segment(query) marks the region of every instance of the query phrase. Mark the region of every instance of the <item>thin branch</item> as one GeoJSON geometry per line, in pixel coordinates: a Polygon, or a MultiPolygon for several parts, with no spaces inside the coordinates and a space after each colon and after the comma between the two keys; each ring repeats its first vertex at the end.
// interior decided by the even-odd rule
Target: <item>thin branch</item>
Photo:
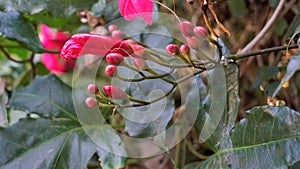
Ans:
{"type": "Polygon", "coordinates": [[[34,59],[35,53],[32,53],[28,61],[30,62],[31,68],[31,79],[34,79],[36,74],[35,66],[34,61],[34,59]]]}
{"type": "Polygon", "coordinates": [[[243,53],[248,51],[254,47],[257,42],[261,40],[261,39],[266,33],[269,29],[275,20],[282,8],[284,6],[285,0],[280,0],[280,1],[273,14],[266,24],[256,37],[249,43],[248,44],[247,46],[242,49],[240,53],[243,53]]]}
{"type": "Polygon", "coordinates": [[[17,63],[23,63],[31,61],[30,60],[30,58],[25,60],[17,60],[11,57],[9,53],[1,46],[0,45],[0,49],[5,56],[10,60],[17,63]]]}
{"type": "Polygon", "coordinates": [[[210,157],[199,153],[198,151],[197,153],[197,149],[196,151],[192,144],[188,139],[186,142],[186,144],[190,152],[195,156],[200,159],[204,160],[209,158],[210,157]]]}
{"type": "Polygon", "coordinates": [[[239,54],[238,54],[227,56],[227,59],[237,60],[245,58],[252,56],[258,55],[266,53],[274,52],[288,49],[293,49],[298,48],[298,45],[296,44],[292,44],[294,45],[285,46],[281,46],[269,48],[256,51],[247,53],[239,54]]]}

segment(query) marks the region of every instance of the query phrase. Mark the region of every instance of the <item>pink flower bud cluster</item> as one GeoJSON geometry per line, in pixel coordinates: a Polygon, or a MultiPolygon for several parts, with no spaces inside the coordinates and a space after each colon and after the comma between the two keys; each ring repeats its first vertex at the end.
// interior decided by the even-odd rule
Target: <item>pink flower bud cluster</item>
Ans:
{"type": "MultiPolygon", "coordinates": [[[[104,93],[109,97],[113,99],[123,99],[127,98],[128,95],[121,89],[117,86],[111,85],[105,85],[103,88],[104,93]]],[[[86,106],[90,108],[94,108],[99,107],[98,100],[95,98],[91,96],[90,96],[86,98],[85,102],[86,106]]],[[[99,97],[103,97],[101,96],[100,96],[100,92],[98,86],[95,84],[89,84],[87,88],[87,91],[88,93],[97,95],[99,97]]]]}
{"type": "Polygon", "coordinates": [[[191,48],[196,49],[198,48],[198,38],[204,38],[208,33],[206,29],[204,27],[200,26],[194,26],[191,22],[187,21],[186,21],[179,23],[179,28],[182,34],[186,39],[187,43],[191,48]]]}
{"type": "Polygon", "coordinates": [[[139,45],[132,39],[123,40],[121,39],[126,37],[124,32],[118,29],[117,25],[110,25],[108,28],[109,32],[111,32],[111,36],[95,34],[84,33],[73,35],[64,45],[61,50],[61,57],[67,60],[77,58],[86,54],[91,54],[105,57],[108,64],[109,64],[105,70],[105,75],[112,78],[117,71],[117,66],[121,65],[125,57],[130,57],[137,68],[142,69],[146,67],[146,63],[142,56],[145,54],[145,49],[143,46],[139,45]]]}

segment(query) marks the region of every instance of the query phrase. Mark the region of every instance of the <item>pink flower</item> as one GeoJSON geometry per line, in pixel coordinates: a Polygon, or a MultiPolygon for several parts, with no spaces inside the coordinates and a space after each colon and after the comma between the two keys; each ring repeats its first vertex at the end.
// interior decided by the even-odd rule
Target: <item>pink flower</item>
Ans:
{"type": "Polygon", "coordinates": [[[150,25],[152,24],[152,16],[153,4],[152,0],[119,0],[119,7],[121,15],[124,16],[125,20],[129,20],[128,21],[135,19],[135,18],[140,17],[150,25]]]}
{"type": "MultiPolygon", "coordinates": [[[[55,50],[60,51],[66,41],[70,38],[70,35],[64,32],[57,31],[52,29],[46,25],[42,24],[41,27],[40,36],[41,42],[44,47],[49,50],[55,50]]],[[[41,58],[41,62],[45,65],[47,69],[54,73],[61,73],[66,72],[69,68],[73,68],[75,64],[72,60],[68,61],[64,61],[64,60],[60,58],[58,54],[43,53],[41,58]]]]}
{"type": "Polygon", "coordinates": [[[132,54],[134,52],[130,44],[125,41],[115,38],[109,36],[83,33],[84,34],[77,34],[72,36],[65,44],[61,50],[61,54],[62,58],[67,59],[77,58],[86,54],[92,54],[101,56],[105,56],[110,53],[118,53],[122,55],[123,56],[128,56],[132,54]]]}

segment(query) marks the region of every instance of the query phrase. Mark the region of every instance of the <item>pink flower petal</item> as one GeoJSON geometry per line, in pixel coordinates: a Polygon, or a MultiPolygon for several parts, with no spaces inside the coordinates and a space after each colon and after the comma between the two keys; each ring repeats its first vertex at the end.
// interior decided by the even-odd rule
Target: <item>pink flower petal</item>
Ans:
{"type": "Polygon", "coordinates": [[[123,56],[127,56],[133,53],[134,52],[130,44],[129,44],[125,41],[115,38],[109,36],[93,34],[89,34],[85,33],[86,34],[77,34],[72,36],[72,38],[67,41],[63,47],[61,51],[61,55],[64,59],[77,58],[86,54],[92,54],[101,56],[105,56],[109,53],[113,52],[121,54],[123,56]]]}
{"type": "Polygon", "coordinates": [[[119,0],[119,7],[121,15],[124,16],[125,20],[127,20],[129,21],[139,17],[146,21],[150,26],[152,23],[152,16],[153,4],[152,0],[119,0]]]}
{"type": "MultiPolygon", "coordinates": [[[[51,29],[51,28],[46,25],[42,24],[40,28],[40,34],[39,34],[41,41],[42,45],[47,49],[60,51],[63,46],[65,43],[70,37],[71,36],[67,33],[51,29]]],[[[46,67],[48,69],[52,72],[57,73],[61,73],[66,72],[68,68],[73,68],[75,65],[69,61],[65,61],[58,56],[60,55],[55,54],[44,53],[42,56],[41,61],[46,67]]]]}

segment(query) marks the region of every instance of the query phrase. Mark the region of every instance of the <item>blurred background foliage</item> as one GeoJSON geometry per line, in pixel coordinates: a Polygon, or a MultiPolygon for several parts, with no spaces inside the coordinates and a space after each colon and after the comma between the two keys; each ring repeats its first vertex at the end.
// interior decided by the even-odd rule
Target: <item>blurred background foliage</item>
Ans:
{"type": "MultiPolygon", "coordinates": [[[[6,111],[4,106],[7,102],[7,97],[10,93],[3,89],[7,88],[9,92],[13,88],[27,86],[35,75],[45,75],[51,72],[41,61],[41,54],[45,52],[56,52],[45,49],[42,45],[39,39],[40,25],[45,24],[57,31],[65,31],[73,34],[81,32],[107,33],[107,24],[120,17],[118,9],[118,4],[116,0],[48,0],[44,1],[36,0],[0,0],[0,73],[0,91],[1,111],[6,111]]],[[[273,52],[245,58],[238,61],[240,69],[240,88],[241,100],[239,114],[239,119],[245,118],[245,111],[257,105],[285,105],[300,112],[300,71],[296,72],[293,77],[286,82],[277,97],[271,101],[270,98],[285,75],[290,58],[298,52],[296,50],[273,52]]],[[[251,41],[260,31],[268,21],[280,0],[211,0],[220,21],[231,31],[231,37],[226,36],[212,21],[213,27],[223,40],[232,53],[237,53],[251,41]]],[[[299,35],[295,35],[294,39],[290,39],[300,23],[300,0],[288,0],[285,3],[276,20],[272,26],[258,43],[254,47],[252,51],[278,46],[287,45],[289,41],[294,45],[299,35]]],[[[194,1],[193,5],[188,4],[185,0],[161,0],[161,2],[174,10],[179,17],[191,21],[197,25],[205,25],[199,5],[198,1],[194,1]]],[[[63,73],[57,75],[69,84],[72,78],[72,69],[63,73]]],[[[156,10],[167,13],[170,13],[166,9],[156,6],[156,10]]],[[[101,80],[107,80],[100,69],[99,74],[101,80]]],[[[294,63],[299,66],[300,62],[294,63]]]]}

